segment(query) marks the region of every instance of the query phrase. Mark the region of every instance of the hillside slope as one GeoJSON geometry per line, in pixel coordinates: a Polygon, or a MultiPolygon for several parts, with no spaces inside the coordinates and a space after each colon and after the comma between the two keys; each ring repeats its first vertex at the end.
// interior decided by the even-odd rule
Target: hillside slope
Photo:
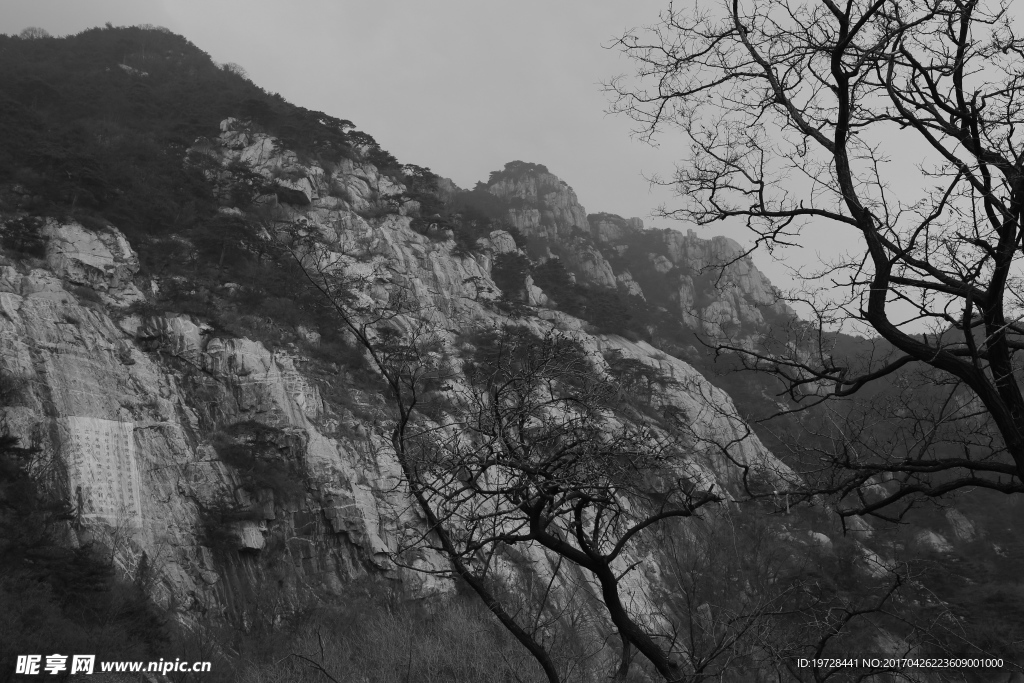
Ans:
{"type": "MultiPolygon", "coordinates": [[[[394,313],[385,332],[403,340],[420,325],[450,373],[426,394],[419,425],[457,425],[464,405],[444,393],[473,392],[469,370],[482,354],[485,333],[512,329],[569,343],[593,377],[618,387],[622,402],[601,415],[608,423],[674,438],[671,460],[621,505],[628,515],[642,516],[653,500],[678,488],[715,493],[722,501],[661,537],[638,537],[617,564],[628,609],[650,630],[701,610],[702,623],[726,623],[728,610],[756,593],[732,585],[777,585],[766,572],[849,599],[883,589],[893,563],[868,537],[831,538],[833,521],[821,506],[794,508],[767,495],[795,477],[743,421],[731,398],[702,375],[707,353],[694,338],[726,336],[748,345],[793,316],[735,243],[652,229],[611,214],[587,214],[568,185],[539,166],[515,161],[469,192],[417,166],[401,164],[349,122],[294,107],[213,62],[182,38],[155,30],[107,28],[60,40],[0,37],[0,178],[0,428],[38,451],[32,475],[64,512],[52,521],[63,547],[97,547],[169,615],[192,628],[208,623],[278,627],[287,618],[346,602],[361,580],[381,580],[409,599],[463,591],[414,498],[392,437],[397,421],[394,398],[368,354],[283,244],[296,235],[330,244],[330,267],[348,279],[341,301],[359,314],[394,313]],[[768,548],[764,566],[699,543],[718,523],[768,548]],[[691,577],[722,581],[687,594],[691,577]],[[768,501],[739,505],[754,488],[768,501]],[[408,305],[388,311],[397,296],[408,305]]],[[[547,596],[536,617],[551,617],[550,634],[575,633],[590,650],[594,677],[614,668],[617,647],[596,580],[531,542],[495,553],[494,581],[509,595],[547,596]]],[[[736,676],[757,668],[766,646],[760,640],[744,652],[736,676]]],[[[697,636],[670,646],[682,662],[702,655],[697,636]]],[[[894,637],[894,650],[916,646],[894,637]]]]}

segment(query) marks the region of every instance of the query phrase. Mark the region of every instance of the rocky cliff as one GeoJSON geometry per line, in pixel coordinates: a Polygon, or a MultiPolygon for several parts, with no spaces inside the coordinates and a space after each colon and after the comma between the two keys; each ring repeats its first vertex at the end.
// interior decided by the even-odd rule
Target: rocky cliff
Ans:
{"type": "Polygon", "coordinates": [[[648,310],[643,322],[656,337],[657,319],[664,316],[711,340],[726,340],[755,349],[761,336],[770,333],[773,326],[783,326],[795,318],[793,311],[781,300],[779,293],[756,267],[739,244],[725,237],[700,238],[691,230],[684,234],[676,230],[645,230],[643,220],[602,213],[587,215],[571,187],[540,165],[514,161],[492,175],[487,191],[508,202],[508,221],[531,240],[527,249],[537,258],[559,257],[580,281],[617,291],[638,301],[634,305],[648,310]]]}
{"type": "MultiPolygon", "coordinates": [[[[320,331],[302,330],[311,343],[270,348],[257,340],[227,336],[193,316],[153,311],[145,300],[175,282],[138,276],[140,261],[115,225],[85,227],[77,222],[48,219],[39,231],[46,243],[44,260],[28,261],[8,255],[0,273],[0,338],[3,372],[23,387],[15,401],[0,412],[4,429],[57,455],[62,489],[77,507],[77,542],[98,539],[109,546],[122,569],[131,576],[143,557],[159,578],[153,593],[163,605],[176,605],[187,614],[243,614],[255,605],[284,613],[340,593],[354,578],[376,573],[402,581],[413,594],[446,590],[446,583],[416,569],[443,567],[443,558],[422,549],[411,564],[395,565],[394,556],[406,536],[424,533],[423,521],[403,493],[401,474],[385,437],[389,418],[377,399],[343,373],[310,357],[324,340],[320,331]],[[253,478],[253,463],[231,458],[231,443],[258,450],[272,478],[253,478]]],[[[206,176],[224,197],[239,161],[277,186],[261,200],[275,207],[275,221],[331,234],[344,249],[349,269],[363,273],[366,296],[379,298],[400,285],[413,293],[457,356],[455,341],[465,329],[497,327],[510,320],[492,305],[498,288],[490,278],[494,257],[516,249],[507,233],[495,232],[474,255],[454,256],[451,243],[417,234],[403,208],[370,219],[363,216],[372,203],[405,190],[369,164],[348,163],[328,172],[313,163],[302,163],[270,137],[229,118],[218,137],[202,141],[198,150],[216,163],[206,176]]],[[[588,333],[586,323],[559,312],[536,309],[528,320],[538,331],[557,329],[577,340],[600,368],[610,354],[634,360],[667,379],[653,401],[656,408],[671,407],[689,417],[693,434],[686,466],[692,479],[722,491],[736,490],[742,464],[771,479],[790,475],[736,416],[729,397],[706,382],[691,366],[642,342],[588,333]]],[[[555,182],[552,231],[589,225],[567,186],[555,182]]],[[[701,251],[694,239],[680,238],[673,256],[680,261],[715,258],[714,246],[701,251]]],[[[548,561],[538,549],[531,563],[541,574],[548,561]]],[[[657,593],[643,578],[635,596],[657,593]]],[[[225,205],[226,217],[240,211],[225,205]]],[[[525,232],[540,226],[523,222],[525,232]]]]}

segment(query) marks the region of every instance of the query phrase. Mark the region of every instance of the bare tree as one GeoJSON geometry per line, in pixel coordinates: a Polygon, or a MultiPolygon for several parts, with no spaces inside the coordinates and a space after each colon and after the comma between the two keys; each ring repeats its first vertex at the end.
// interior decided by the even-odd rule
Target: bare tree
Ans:
{"type": "Polygon", "coordinates": [[[536,548],[583,571],[596,583],[603,606],[621,641],[620,679],[627,675],[634,651],[642,654],[667,681],[682,676],[671,630],[659,633],[623,580],[638,567],[633,552],[652,531],[668,520],[693,516],[700,508],[723,499],[717,491],[698,488],[687,474],[686,453],[667,431],[630,418],[619,388],[573,340],[555,332],[539,333],[526,327],[507,327],[483,332],[471,340],[472,357],[456,367],[446,358],[435,332],[400,285],[393,286],[387,303],[367,304],[358,291],[368,283],[352,281],[342,264],[344,246],[299,228],[291,233],[291,254],[384,378],[394,414],[391,444],[412,495],[426,518],[430,535],[422,541],[442,553],[500,620],[536,657],[551,680],[559,680],[556,668],[542,643],[542,629],[525,627],[503,606],[486,580],[502,547],[536,548]],[[439,414],[431,408],[440,393],[447,393],[448,409],[439,414]]]}
{"type": "Polygon", "coordinates": [[[463,553],[493,552],[494,546],[535,544],[587,572],[598,585],[602,604],[623,643],[620,676],[624,678],[633,649],[640,652],[666,680],[677,680],[683,673],[674,654],[675,640],[649,617],[636,591],[626,587],[626,576],[637,568],[637,552],[652,531],[669,520],[693,516],[701,507],[724,499],[717,492],[695,488],[686,473],[687,453],[666,432],[641,421],[633,421],[619,401],[619,388],[595,368],[594,362],[576,342],[555,332],[540,334],[526,327],[508,327],[479,334],[472,342],[477,352],[463,368],[468,382],[458,404],[464,417],[450,438],[417,443],[419,474],[434,508],[451,524],[453,538],[463,553]]]}
{"type": "Polygon", "coordinates": [[[929,367],[931,390],[956,418],[984,422],[991,438],[966,442],[956,450],[927,447],[928,433],[913,448],[880,457],[857,455],[846,445],[840,459],[868,478],[870,468],[910,484],[888,494],[886,504],[908,497],[937,496],[968,485],[1009,493],[1024,492],[1024,402],[1018,377],[1024,332],[1019,262],[1024,234],[1024,143],[1020,130],[1024,92],[1024,41],[1014,33],[1007,0],[848,0],[726,0],[712,8],[702,2],[685,11],[671,6],[654,28],[626,33],[616,44],[638,64],[637,80],[621,79],[608,84],[617,97],[614,108],[634,118],[647,139],[666,129],[680,129],[691,147],[673,179],[684,206],[666,213],[701,224],[734,219],[744,221],[762,245],[793,244],[804,227],[850,234],[859,246],[815,275],[836,286],[815,322],[801,330],[820,345],[779,344],[773,353],[730,348],[783,380],[795,400],[846,397],[912,366],[929,367]],[[879,351],[857,362],[832,354],[823,328],[843,320],[864,322],[880,336],[879,351]],[[921,159],[916,178],[886,165],[893,141],[921,159]]]}
{"type": "Polygon", "coordinates": [[[249,75],[246,69],[237,63],[227,62],[221,65],[221,68],[225,71],[239,76],[246,80],[249,80],[249,75]]]}
{"type": "Polygon", "coordinates": [[[730,444],[704,444],[708,436],[679,428],[688,418],[651,404],[651,398],[676,383],[611,352],[605,360],[587,353],[571,335],[512,323],[454,338],[436,330],[436,320],[395,281],[383,289],[366,276],[356,277],[343,243],[299,224],[288,232],[288,248],[313,288],[371,360],[386,385],[386,404],[391,408],[390,443],[411,496],[426,522],[426,531],[408,542],[404,550],[433,549],[452,564],[450,573],[463,579],[514,637],[533,655],[550,681],[569,680],[593,669],[598,657],[623,682],[638,668],[669,681],[711,681],[739,668],[790,675],[794,656],[838,654],[864,632],[915,632],[912,620],[892,608],[905,576],[897,571],[865,587],[833,586],[829,577],[850,573],[801,561],[804,546],[765,526],[754,536],[729,535],[719,502],[760,496],[743,494],[765,482],[751,465],[733,495],[709,486],[701,472],[690,470],[694,451],[717,447],[728,456],[730,444]],[[606,646],[566,643],[565,625],[615,639],[617,666],[602,655],[606,646]],[[656,558],[662,578],[652,583],[638,577],[656,558]]]}
{"type": "Polygon", "coordinates": [[[38,39],[51,37],[51,34],[46,30],[40,27],[27,27],[20,32],[19,31],[18,37],[24,39],[38,39]]]}
{"type": "Polygon", "coordinates": [[[300,268],[313,291],[319,294],[324,305],[369,357],[372,365],[381,375],[387,388],[389,403],[394,410],[390,441],[410,494],[425,518],[428,528],[455,572],[474,591],[508,631],[527,649],[541,667],[549,683],[560,683],[561,676],[547,649],[501,603],[489,585],[469,564],[452,536],[452,530],[433,505],[428,489],[420,476],[412,444],[419,437],[417,422],[425,396],[445,371],[436,360],[437,340],[429,325],[416,316],[418,305],[401,286],[391,288],[384,302],[360,299],[360,294],[371,284],[372,276],[356,277],[349,274],[345,260],[349,249],[339,240],[299,225],[291,225],[279,231],[283,247],[300,268]]]}

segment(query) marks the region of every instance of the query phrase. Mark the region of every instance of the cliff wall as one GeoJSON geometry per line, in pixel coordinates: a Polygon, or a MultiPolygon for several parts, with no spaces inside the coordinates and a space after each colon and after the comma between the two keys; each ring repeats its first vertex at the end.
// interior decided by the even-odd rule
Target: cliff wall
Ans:
{"type": "Polygon", "coordinates": [[[643,220],[602,213],[588,215],[570,186],[542,167],[514,162],[488,184],[488,192],[510,202],[508,221],[532,241],[528,249],[539,258],[558,256],[582,282],[616,290],[682,322],[684,326],[713,340],[727,339],[754,349],[760,336],[771,332],[772,325],[784,325],[796,316],[782,300],[779,293],[753,263],[738,243],[725,237],[700,238],[692,231],[644,229],[643,220]]]}
{"type": "MultiPolygon", "coordinates": [[[[446,581],[416,570],[444,568],[441,557],[419,549],[412,561],[394,562],[406,538],[424,534],[423,521],[404,492],[400,471],[386,438],[390,418],[377,399],[295,345],[271,350],[257,340],[227,337],[192,316],[142,311],[146,296],[172,283],[136,277],[139,259],[114,225],[98,229],[51,219],[45,225],[46,259],[32,263],[9,257],[0,271],[0,338],[4,371],[23,387],[16,405],[3,408],[0,420],[12,433],[56,455],[55,482],[76,505],[79,517],[73,525],[75,542],[98,540],[109,546],[122,569],[131,576],[143,557],[159,578],[153,593],[160,602],[189,614],[243,615],[253,609],[283,613],[339,595],[353,579],[371,574],[389,576],[414,595],[451,589],[446,581]],[[245,465],[225,456],[225,445],[238,442],[263,450],[273,465],[274,482],[254,481],[245,465]]],[[[489,277],[494,255],[515,248],[507,234],[496,232],[477,255],[453,256],[452,245],[414,232],[402,209],[369,220],[360,215],[373,202],[403,190],[369,165],[348,164],[331,175],[229,119],[217,141],[204,143],[203,151],[225,169],[240,160],[290,190],[266,196],[279,222],[331,234],[347,270],[364,275],[362,296],[380,300],[400,286],[412,293],[455,357],[461,352],[455,341],[464,330],[497,327],[511,320],[491,304],[499,289],[489,277]]],[[[522,321],[541,331],[557,329],[581,343],[599,368],[612,351],[650,367],[670,380],[653,401],[659,407],[671,406],[689,418],[693,436],[685,468],[691,479],[722,491],[736,490],[741,465],[749,465],[769,479],[791,475],[740,422],[729,398],[683,361],[616,335],[591,335],[583,322],[556,311],[536,309],[522,321]]],[[[534,547],[527,570],[543,577],[552,561],[534,547]]],[[[634,589],[636,600],[658,593],[643,577],[634,589]]],[[[577,224],[585,218],[577,204],[567,200],[564,210],[577,224]]],[[[655,551],[642,547],[632,559],[656,564],[655,551]]],[[[225,184],[225,175],[213,172],[211,182],[225,184]]],[[[654,565],[639,577],[658,576],[654,565]]],[[[310,332],[314,345],[328,341],[310,332]]]]}

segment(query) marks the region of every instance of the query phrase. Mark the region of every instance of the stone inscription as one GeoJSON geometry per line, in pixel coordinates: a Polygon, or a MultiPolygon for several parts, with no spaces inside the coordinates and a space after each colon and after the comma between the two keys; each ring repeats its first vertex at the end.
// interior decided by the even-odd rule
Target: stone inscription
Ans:
{"type": "Polygon", "coordinates": [[[142,520],[140,498],[139,476],[134,447],[134,423],[83,417],[67,417],[66,422],[70,436],[68,461],[70,482],[75,504],[81,504],[82,518],[99,520],[112,525],[125,524],[140,525],[142,520]]]}

